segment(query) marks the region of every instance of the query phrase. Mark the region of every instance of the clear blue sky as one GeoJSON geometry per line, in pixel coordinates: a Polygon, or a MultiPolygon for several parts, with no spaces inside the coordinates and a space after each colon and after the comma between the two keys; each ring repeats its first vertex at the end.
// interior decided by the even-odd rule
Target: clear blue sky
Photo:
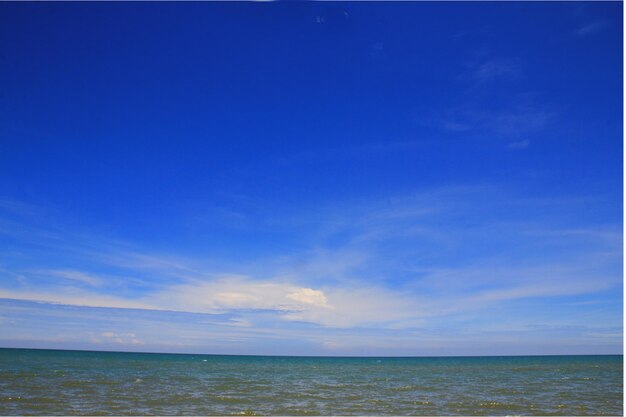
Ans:
{"type": "Polygon", "coordinates": [[[253,354],[369,355],[450,355],[616,353],[622,352],[622,4],[618,2],[448,3],[4,3],[0,10],[0,346],[253,354]]]}

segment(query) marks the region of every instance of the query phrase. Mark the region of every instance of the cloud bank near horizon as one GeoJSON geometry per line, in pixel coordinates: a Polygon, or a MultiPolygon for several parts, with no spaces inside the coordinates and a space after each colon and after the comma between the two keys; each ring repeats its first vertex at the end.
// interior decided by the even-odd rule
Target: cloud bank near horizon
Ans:
{"type": "MultiPolygon", "coordinates": [[[[192,259],[178,252],[167,255],[144,252],[126,242],[76,232],[59,234],[40,225],[47,223],[39,214],[31,215],[17,203],[4,204],[5,237],[10,236],[16,246],[32,247],[34,240],[41,249],[17,263],[14,254],[4,254],[0,295],[7,302],[30,301],[36,309],[76,308],[78,313],[88,309],[116,309],[141,311],[155,317],[189,315],[226,318],[213,326],[235,328],[239,338],[254,339],[257,331],[272,331],[275,337],[294,339],[306,328],[356,332],[349,337],[318,341],[320,352],[354,352],[358,333],[373,334],[384,345],[392,333],[398,335],[437,328],[439,336],[451,339],[462,337],[461,323],[488,321],[477,329],[516,323],[531,333],[534,326],[587,326],[599,334],[614,334],[611,345],[618,348],[618,320],[599,327],[595,321],[600,306],[592,301],[621,291],[621,234],[619,225],[572,226],[581,219],[563,217],[562,207],[604,203],[603,198],[573,199],[519,199],[493,188],[481,186],[449,188],[394,198],[392,203],[342,204],[316,210],[303,217],[265,219],[277,229],[290,228],[295,224],[316,224],[300,248],[259,258],[252,256],[237,267],[211,259],[192,259]],[[534,314],[518,312],[521,306],[540,304],[534,314]],[[471,226],[458,227],[469,218],[473,219],[471,226]],[[494,311],[506,312],[497,318],[489,315],[494,311]],[[56,259],[54,268],[45,262],[56,259]],[[592,302],[581,308],[581,300],[592,302]]],[[[113,331],[105,325],[88,338],[96,345],[115,342],[129,348],[141,347],[141,324],[132,325],[113,331]],[[135,336],[106,337],[115,334],[135,336]]],[[[196,339],[183,345],[209,349],[197,340],[209,340],[212,333],[198,326],[196,339]]],[[[613,303],[601,308],[618,308],[618,295],[613,303]]],[[[182,340],[175,332],[163,338],[182,340]]],[[[579,335],[573,346],[585,344],[579,335]]],[[[169,348],[165,339],[160,348],[169,348]]],[[[54,333],[54,325],[45,333],[54,333]]],[[[511,349],[511,342],[501,349],[511,349]]]]}

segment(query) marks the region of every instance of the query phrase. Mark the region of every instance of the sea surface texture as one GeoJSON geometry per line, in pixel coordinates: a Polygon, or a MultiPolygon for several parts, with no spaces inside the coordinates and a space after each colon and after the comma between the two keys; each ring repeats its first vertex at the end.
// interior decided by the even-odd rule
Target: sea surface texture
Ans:
{"type": "Polygon", "coordinates": [[[555,356],[436,358],[342,358],[274,357],[151,354],[9,349],[0,349],[0,415],[346,415],[623,415],[623,356],[555,356]]]}

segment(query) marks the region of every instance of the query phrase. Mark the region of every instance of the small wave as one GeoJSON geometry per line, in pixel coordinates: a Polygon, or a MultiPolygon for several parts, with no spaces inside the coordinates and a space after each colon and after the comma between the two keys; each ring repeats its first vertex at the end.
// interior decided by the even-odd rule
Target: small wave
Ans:
{"type": "Polygon", "coordinates": [[[404,386],[394,387],[388,388],[392,391],[398,391],[402,392],[409,391],[434,391],[435,389],[434,387],[422,385],[406,385],[404,386]]]}
{"type": "Polygon", "coordinates": [[[9,401],[19,401],[24,399],[23,397],[17,396],[12,396],[14,397],[10,397],[0,398],[1,403],[2,402],[9,401]]]}
{"type": "Polygon", "coordinates": [[[394,387],[390,388],[390,390],[395,391],[411,391],[416,390],[416,387],[411,385],[405,385],[407,386],[394,387]]]}
{"type": "Polygon", "coordinates": [[[503,406],[506,406],[506,404],[494,401],[492,402],[484,402],[479,404],[479,406],[484,407],[491,408],[496,407],[494,408],[499,408],[503,406]]]}
{"type": "Polygon", "coordinates": [[[236,413],[236,415],[249,416],[254,416],[261,415],[252,410],[243,410],[243,411],[236,413]]]}
{"type": "Polygon", "coordinates": [[[541,371],[542,369],[535,366],[518,366],[511,369],[514,371],[541,371]]]}
{"type": "Polygon", "coordinates": [[[211,396],[215,399],[225,402],[237,402],[241,401],[237,398],[223,395],[214,395],[216,396],[211,396]]]}
{"type": "Polygon", "coordinates": [[[477,405],[482,408],[492,409],[497,410],[495,409],[508,410],[519,410],[525,408],[518,404],[504,403],[497,401],[489,401],[485,402],[482,402],[477,405]]]}

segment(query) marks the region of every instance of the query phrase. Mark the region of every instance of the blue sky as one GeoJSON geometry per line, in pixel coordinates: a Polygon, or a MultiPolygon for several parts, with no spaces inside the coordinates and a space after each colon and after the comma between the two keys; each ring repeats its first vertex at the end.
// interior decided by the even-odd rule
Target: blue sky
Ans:
{"type": "Polygon", "coordinates": [[[607,3],[397,3],[2,3],[0,11],[0,346],[210,353],[332,355],[456,355],[618,353],[622,351],[622,3],[607,3]]]}

